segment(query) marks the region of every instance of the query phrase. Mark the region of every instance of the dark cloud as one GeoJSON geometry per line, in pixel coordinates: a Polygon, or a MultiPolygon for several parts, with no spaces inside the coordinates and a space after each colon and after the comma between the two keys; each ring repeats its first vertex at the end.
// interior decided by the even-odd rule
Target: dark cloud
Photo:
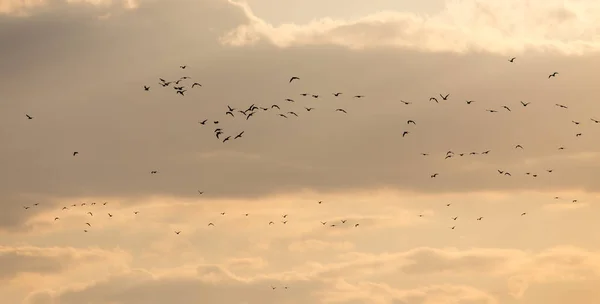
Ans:
{"type": "Polygon", "coordinates": [[[429,192],[578,188],[596,192],[599,171],[595,159],[579,160],[563,158],[559,155],[598,150],[593,140],[600,131],[600,125],[589,121],[600,110],[593,99],[592,73],[599,62],[596,57],[575,58],[523,54],[518,63],[510,64],[505,58],[484,54],[464,56],[385,50],[362,52],[320,47],[279,50],[264,44],[248,48],[218,48],[217,37],[231,28],[247,21],[239,9],[220,2],[158,2],[147,4],[134,11],[120,12],[108,20],[98,21],[88,6],[80,16],[75,8],[47,12],[25,19],[2,17],[2,69],[4,82],[0,84],[6,102],[0,117],[0,139],[2,143],[0,189],[5,210],[0,216],[0,227],[15,227],[28,217],[22,206],[37,200],[85,196],[96,197],[163,195],[197,195],[196,189],[204,189],[206,197],[252,197],[311,188],[322,192],[384,187],[429,192]],[[295,111],[300,116],[283,119],[271,111],[257,113],[251,120],[225,116],[226,105],[244,109],[252,103],[263,106],[279,104],[284,112],[295,111]],[[158,76],[173,80],[185,74],[202,83],[204,88],[191,89],[184,98],[157,85],[158,76]],[[213,125],[199,126],[198,119],[218,120],[228,136],[245,130],[244,138],[223,144],[214,138],[213,125]],[[491,150],[490,154],[442,159],[448,149],[458,153],[491,150]],[[449,100],[435,104],[427,98],[449,92],[449,100]],[[323,96],[317,100],[298,96],[302,91],[323,96]],[[509,170],[513,177],[498,176],[496,169],[509,170]],[[541,174],[535,179],[523,175],[527,170],[541,174]],[[290,75],[300,76],[302,80],[288,85],[290,75]],[[547,75],[555,70],[561,72],[557,78],[548,80],[547,75]],[[554,103],[568,104],[569,110],[559,110],[554,103]],[[346,92],[337,100],[330,94],[336,91],[346,92]],[[348,115],[333,111],[337,107],[347,109],[348,115]],[[350,97],[356,93],[368,96],[359,100],[350,97]],[[146,83],[153,87],[149,93],[141,89],[146,83]],[[524,159],[540,160],[539,164],[524,163],[524,159]],[[407,119],[416,120],[417,126],[407,126],[407,119]],[[514,150],[515,144],[523,144],[525,151],[514,150]],[[501,105],[510,105],[512,112],[501,110],[501,105]],[[190,65],[185,71],[178,69],[179,64],[190,65]],[[500,113],[487,113],[484,109],[498,109],[500,113]],[[413,102],[410,106],[401,104],[400,99],[413,102]],[[519,100],[533,103],[523,108],[519,100]],[[548,168],[555,169],[551,175],[543,171],[548,168]],[[26,121],[24,113],[36,117],[26,121]],[[160,174],[150,175],[149,170],[158,170],[160,174]],[[282,101],[290,96],[296,103],[282,101]],[[317,108],[307,113],[304,106],[317,108]],[[466,106],[465,99],[477,100],[466,106]],[[402,139],[405,129],[412,133],[402,139]],[[570,120],[582,121],[577,127],[570,120]],[[440,173],[434,180],[428,176],[440,173]]]}
{"type": "Polygon", "coordinates": [[[41,274],[57,274],[62,272],[72,265],[84,261],[90,261],[97,260],[102,258],[102,254],[86,253],[77,256],[73,250],[54,248],[47,248],[47,249],[31,247],[6,247],[0,248],[0,280],[5,279],[9,280],[20,274],[30,273],[41,274]]]}

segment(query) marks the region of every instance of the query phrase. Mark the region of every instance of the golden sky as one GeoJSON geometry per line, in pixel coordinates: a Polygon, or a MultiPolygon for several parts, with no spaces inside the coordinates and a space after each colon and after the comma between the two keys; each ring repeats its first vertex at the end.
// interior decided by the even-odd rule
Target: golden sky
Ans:
{"type": "Polygon", "coordinates": [[[48,304],[270,303],[377,304],[539,304],[594,303],[600,301],[600,227],[598,203],[600,186],[600,113],[595,76],[600,67],[600,3],[591,0],[563,1],[429,0],[425,1],[251,0],[240,2],[217,0],[37,1],[0,0],[0,277],[1,303],[48,304]],[[184,76],[185,97],[160,84],[159,78],[174,82],[184,76]],[[253,104],[260,108],[248,120],[241,112],[253,104]],[[224,129],[219,141],[212,131],[224,129]],[[228,116],[228,106],[237,109],[228,116]]]}

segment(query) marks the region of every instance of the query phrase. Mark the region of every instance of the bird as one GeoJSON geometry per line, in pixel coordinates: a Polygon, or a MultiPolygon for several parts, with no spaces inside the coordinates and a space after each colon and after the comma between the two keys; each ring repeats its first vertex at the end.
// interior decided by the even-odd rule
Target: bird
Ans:
{"type": "Polygon", "coordinates": [[[209,222],[207,226],[213,226],[215,225],[211,222],[210,224],[209,222]]]}
{"type": "Polygon", "coordinates": [[[440,97],[444,100],[448,100],[447,99],[449,95],[450,94],[446,94],[445,96],[441,94],[440,93],[440,97]]]}
{"type": "Polygon", "coordinates": [[[88,222],[84,223],[89,226],[90,228],[91,226],[92,225],[88,222]]]}
{"type": "Polygon", "coordinates": [[[411,102],[407,102],[402,100],[400,100],[403,104],[407,105],[411,104],[411,102]]]}
{"type": "Polygon", "coordinates": [[[152,174],[157,174],[158,172],[159,171],[154,170],[149,172],[152,174]]]}
{"type": "Polygon", "coordinates": [[[340,112],[347,113],[344,109],[339,108],[334,111],[336,111],[340,112]]]}
{"type": "Polygon", "coordinates": [[[523,216],[527,214],[528,213],[524,212],[520,215],[523,216]]]}
{"type": "Polygon", "coordinates": [[[291,111],[287,113],[293,115],[297,117],[299,116],[294,112],[291,111]]]}
{"type": "Polygon", "coordinates": [[[515,146],[515,149],[520,148],[521,149],[525,149],[519,144],[515,146]]]}
{"type": "Polygon", "coordinates": [[[508,60],[508,61],[512,63],[513,63],[516,58],[517,57],[513,57],[508,60]]]}
{"type": "Polygon", "coordinates": [[[197,191],[199,195],[201,195],[205,192],[198,190],[197,191]]]}
{"type": "Polygon", "coordinates": [[[233,113],[234,112],[228,111],[224,114],[228,115],[232,115],[230,116],[235,117],[233,113]]]}
{"type": "Polygon", "coordinates": [[[180,66],[181,69],[186,69],[187,66],[185,65],[180,66]]]}
{"type": "Polygon", "coordinates": [[[526,103],[522,101],[519,102],[525,107],[531,103],[532,102],[528,102],[526,103]]]}
{"type": "Polygon", "coordinates": [[[149,91],[150,89],[150,87],[149,86],[145,86],[144,84],[144,89],[145,91],[149,91]]]}
{"type": "Polygon", "coordinates": [[[272,108],[276,108],[280,110],[280,107],[277,105],[275,104],[270,107],[272,108]]]}
{"type": "Polygon", "coordinates": [[[509,107],[505,105],[503,106],[501,106],[509,111],[511,111],[509,107]]]}
{"type": "Polygon", "coordinates": [[[432,174],[430,177],[433,178],[437,177],[439,174],[437,173],[432,174]]]}
{"type": "Polygon", "coordinates": [[[241,138],[244,133],[244,131],[240,132],[239,134],[234,137],[234,139],[236,139],[241,138]]]}
{"type": "Polygon", "coordinates": [[[54,220],[55,221],[61,219],[59,217],[55,217],[54,220]]]}
{"type": "Polygon", "coordinates": [[[402,137],[404,137],[410,133],[411,132],[405,131],[402,133],[402,137]]]}
{"type": "Polygon", "coordinates": [[[26,118],[30,120],[34,118],[34,117],[31,116],[27,114],[25,114],[26,118]]]}
{"type": "Polygon", "coordinates": [[[179,235],[181,232],[182,231],[175,231],[174,230],[175,234],[179,235]]]}
{"type": "Polygon", "coordinates": [[[364,98],[364,96],[362,95],[357,95],[353,97],[359,99],[361,98],[364,98]]]}
{"type": "Polygon", "coordinates": [[[598,120],[591,118],[591,122],[592,121],[595,123],[600,123],[600,120],[598,120]]]}
{"type": "Polygon", "coordinates": [[[561,108],[568,109],[568,107],[564,105],[560,104],[554,104],[557,106],[561,108]]]}
{"type": "Polygon", "coordinates": [[[113,216],[111,213],[107,213],[110,218],[114,217],[113,216]]]}
{"type": "Polygon", "coordinates": [[[72,156],[75,156],[79,154],[80,153],[76,151],[72,153],[72,156]]]}
{"type": "Polygon", "coordinates": [[[490,109],[489,109],[485,110],[491,113],[495,113],[498,111],[490,109]]]}
{"type": "Polygon", "coordinates": [[[202,120],[204,121],[198,121],[199,124],[204,125],[206,124],[207,120],[207,119],[202,120]]]}
{"type": "Polygon", "coordinates": [[[194,88],[196,86],[200,86],[201,88],[202,85],[200,83],[196,82],[194,82],[191,87],[194,88]]]}
{"type": "Polygon", "coordinates": [[[439,103],[437,99],[438,98],[432,97],[428,100],[432,101],[436,101],[434,102],[439,103]]]}
{"type": "Polygon", "coordinates": [[[290,78],[289,83],[290,83],[294,80],[300,80],[300,78],[295,76],[294,76],[290,78]]]}
{"type": "Polygon", "coordinates": [[[296,102],[292,99],[289,98],[285,99],[285,101],[292,102],[296,102]]]}
{"type": "Polygon", "coordinates": [[[353,226],[356,227],[360,226],[359,225],[359,223],[357,223],[353,226]]]}
{"type": "Polygon", "coordinates": [[[339,92],[337,93],[333,93],[334,96],[337,97],[343,93],[339,92]]]}
{"type": "Polygon", "coordinates": [[[416,125],[415,121],[413,120],[409,120],[408,119],[407,124],[411,124],[411,123],[415,125],[416,125]]]}
{"type": "Polygon", "coordinates": [[[548,76],[548,78],[555,77],[556,77],[556,75],[560,74],[558,72],[554,72],[548,76]]]}
{"type": "Polygon", "coordinates": [[[466,100],[467,105],[468,104],[470,104],[476,101],[473,100],[466,100]]]}
{"type": "Polygon", "coordinates": [[[306,111],[310,111],[314,109],[314,108],[305,107],[306,111]]]}
{"type": "Polygon", "coordinates": [[[458,217],[454,217],[451,219],[456,220],[458,219],[458,217]]]}
{"type": "Polygon", "coordinates": [[[93,213],[91,212],[87,212],[87,214],[90,214],[88,215],[93,216],[93,213]]]}

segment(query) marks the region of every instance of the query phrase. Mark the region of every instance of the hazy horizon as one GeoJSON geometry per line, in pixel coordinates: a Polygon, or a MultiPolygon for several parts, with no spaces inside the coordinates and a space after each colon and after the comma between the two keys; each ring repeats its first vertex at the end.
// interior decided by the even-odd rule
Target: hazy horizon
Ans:
{"type": "Polygon", "coordinates": [[[599,230],[600,168],[600,106],[595,99],[595,73],[600,67],[600,4],[590,0],[554,1],[430,0],[421,2],[382,0],[366,2],[287,0],[274,3],[260,0],[25,1],[0,0],[0,167],[0,298],[7,303],[50,304],[266,303],[413,304],[534,304],[591,303],[600,300],[600,237],[599,230]],[[175,82],[183,77],[184,97],[158,79],[175,82]],[[214,129],[223,129],[217,140],[214,129]]]}

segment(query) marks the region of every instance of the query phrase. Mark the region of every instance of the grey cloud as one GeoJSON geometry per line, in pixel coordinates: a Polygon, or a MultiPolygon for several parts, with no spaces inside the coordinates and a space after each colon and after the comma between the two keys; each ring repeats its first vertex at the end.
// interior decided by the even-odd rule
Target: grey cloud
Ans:
{"type": "Polygon", "coordinates": [[[524,55],[517,64],[511,65],[504,58],[483,54],[463,56],[395,51],[353,52],[336,48],[302,48],[278,50],[262,44],[250,49],[219,49],[215,41],[221,32],[245,20],[241,10],[227,4],[183,3],[176,5],[157,2],[103,21],[74,16],[79,21],[53,27],[59,17],[35,16],[12,29],[11,49],[3,49],[4,73],[16,72],[0,85],[8,101],[0,116],[0,139],[8,147],[2,151],[0,183],[4,211],[0,217],[0,227],[13,228],[22,224],[35,210],[24,211],[21,207],[39,199],[47,203],[70,197],[112,197],[160,195],[193,196],[198,188],[206,190],[205,197],[259,197],[264,195],[308,189],[325,192],[346,191],[353,189],[391,188],[435,193],[493,190],[548,190],[581,188],[597,192],[597,160],[566,160],[559,155],[598,150],[592,139],[600,130],[590,119],[600,108],[586,100],[593,92],[592,77],[594,57],[577,58],[524,55]],[[261,112],[248,121],[223,116],[227,105],[245,108],[253,103],[265,106],[278,102],[284,111],[297,111],[301,117],[284,119],[271,112],[261,112]],[[177,67],[182,63],[191,66],[184,72],[205,85],[182,98],[156,84],[158,77],[175,78],[183,75],[177,67]],[[225,144],[216,141],[209,126],[202,128],[196,122],[203,118],[218,119],[228,135],[245,130],[244,138],[225,144]],[[47,58],[33,52],[52,42],[36,43],[35,20],[53,20],[39,25],[56,32],[47,58]],[[464,156],[443,161],[445,151],[478,152],[490,149],[490,155],[464,156]],[[437,105],[427,101],[428,97],[450,92],[450,100],[437,105]],[[304,91],[321,94],[323,100],[303,100],[298,94],[304,91]],[[524,158],[538,159],[552,156],[557,159],[535,165],[524,163],[524,158]],[[486,113],[487,108],[498,109],[506,103],[514,112],[486,113]],[[524,171],[540,172],[540,178],[527,180],[524,171]],[[547,73],[556,70],[562,72],[557,79],[547,80],[547,73]],[[512,178],[498,176],[496,169],[512,171],[512,178]],[[335,101],[330,93],[343,90],[346,96],[335,101]],[[299,75],[303,80],[288,85],[289,75],[299,75]],[[559,111],[553,103],[569,104],[569,111],[559,111]],[[63,27],[78,34],[59,36],[63,27]],[[365,100],[350,99],[353,94],[366,94],[365,100]],[[526,109],[518,104],[520,100],[533,102],[526,109]],[[145,83],[154,87],[148,93],[140,89],[145,83]],[[332,111],[338,107],[346,108],[348,115],[332,111]],[[525,151],[514,150],[515,143],[525,145],[525,151]],[[406,126],[408,118],[417,121],[417,126],[406,126]],[[464,102],[467,98],[478,101],[468,107],[464,102]],[[23,113],[34,115],[35,119],[27,122],[23,113]],[[581,139],[573,136],[579,129],[585,134],[581,139]],[[551,174],[541,174],[550,166],[556,171],[551,174]],[[414,102],[410,106],[401,105],[400,99],[414,102]],[[581,120],[583,125],[575,127],[570,120],[581,120]],[[400,136],[405,129],[412,132],[405,139],[400,136]],[[281,100],[290,97],[298,101],[292,104],[281,100]],[[308,114],[302,106],[318,108],[308,114]],[[419,157],[420,152],[432,153],[429,157],[419,157]],[[159,170],[161,174],[149,175],[149,170],[159,170]],[[441,174],[435,179],[428,178],[432,173],[441,174]],[[70,155],[75,150],[81,153],[75,158],[70,155]],[[565,144],[567,151],[555,150],[565,144]],[[178,15],[177,21],[165,17],[178,15]]]}
{"type": "Polygon", "coordinates": [[[108,252],[82,252],[78,254],[75,250],[56,248],[17,247],[0,247],[0,279],[11,279],[21,274],[31,273],[40,274],[57,274],[66,270],[77,263],[98,261],[104,259],[103,255],[108,252]]]}

